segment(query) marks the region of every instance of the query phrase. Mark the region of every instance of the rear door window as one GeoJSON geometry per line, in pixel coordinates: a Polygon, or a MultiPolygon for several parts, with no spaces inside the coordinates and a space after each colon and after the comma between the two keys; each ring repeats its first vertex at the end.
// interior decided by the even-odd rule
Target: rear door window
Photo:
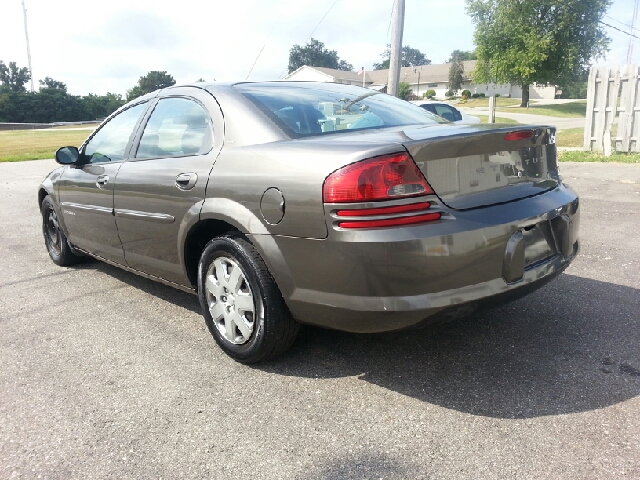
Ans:
{"type": "Polygon", "coordinates": [[[436,114],[450,121],[458,121],[462,119],[460,112],[454,108],[448,105],[444,104],[434,104],[436,114]]]}

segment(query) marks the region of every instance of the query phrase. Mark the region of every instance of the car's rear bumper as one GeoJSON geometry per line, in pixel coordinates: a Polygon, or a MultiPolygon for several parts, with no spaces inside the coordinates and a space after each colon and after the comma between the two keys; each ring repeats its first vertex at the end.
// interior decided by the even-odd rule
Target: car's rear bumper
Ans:
{"type": "Polygon", "coordinates": [[[579,207],[577,195],[566,186],[561,185],[550,192],[507,204],[466,211],[449,210],[453,219],[419,226],[361,231],[349,231],[333,228],[326,240],[317,240],[272,236],[270,246],[262,245],[271,270],[293,315],[301,322],[354,332],[378,332],[405,328],[447,317],[454,317],[468,313],[483,305],[496,305],[524,295],[542,286],[566,268],[578,252],[579,207]]]}

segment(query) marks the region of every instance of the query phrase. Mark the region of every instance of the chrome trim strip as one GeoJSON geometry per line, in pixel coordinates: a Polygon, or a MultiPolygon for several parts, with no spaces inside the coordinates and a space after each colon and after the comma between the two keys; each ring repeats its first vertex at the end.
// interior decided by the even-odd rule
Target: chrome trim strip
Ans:
{"type": "Polygon", "coordinates": [[[113,210],[112,208],[93,205],[79,204],[71,202],[61,202],[61,206],[64,207],[79,210],[100,214],[113,216],[113,210]]]}
{"type": "Polygon", "coordinates": [[[132,210],[124,209],[115,209],[115,216],[125,218],[136,219],[146,221],[169,224],[175,222],[175,217],[167,214],[157,213],[152,213],[132,210]]]}

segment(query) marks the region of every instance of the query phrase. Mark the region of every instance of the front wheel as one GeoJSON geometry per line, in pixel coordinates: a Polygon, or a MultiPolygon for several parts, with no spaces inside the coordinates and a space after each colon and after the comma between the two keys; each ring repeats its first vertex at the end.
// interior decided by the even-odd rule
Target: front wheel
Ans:
{"type": "Polygon", "coordinates": [[[43,200],[41,207],[42,221],[42,229],[45,242],[51,260],[56,264],[60,266],[68,266],[79,262],[81,258],[73,253],[67,241],[67,239],[60,225],[57,214],[54,208],[51,198],[47,195],[43,200]]]}
{"type": "Polygon", "coordinates": [[[230,356],[241,363],[250,364],[269,360],[281,354],[291,346],[297,334],[298,325],[291,316],[279,290],[262,259],[251,243],[242,237],[229,235],[216,238],[209,242],[202,253],[198,271],[198,294],[204,317],[210,332],[220,347],[230,356]]]}

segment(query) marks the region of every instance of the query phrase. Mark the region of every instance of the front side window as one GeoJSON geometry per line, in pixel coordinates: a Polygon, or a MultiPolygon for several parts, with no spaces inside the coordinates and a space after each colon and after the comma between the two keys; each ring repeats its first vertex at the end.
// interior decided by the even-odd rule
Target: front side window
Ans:
{"type": "Polygon", "coordinates": [[[126,147],[132,135],[135,126],[146,107],[146,103],[142,103],[133,106],[115,116],[96,133],[87,144],[84,150],[83,155],[86,163],[94,163],[114,161],[121,161],[124,156],[126,147]]]}
{"type": "Polygon", "coordinates": [[[195,101],[184,98],[166,98],[159,101],[145,127],[135,158],[155,158],[206,154],[213,148],[213,135],[210,117],[203,107],[195,101]]]}
{"type": "Polygon", "coordinates": [[[422,124],[446,123],[440,118],[414,105],[386,94],[360,87],[329,84],[324,85],[266,84],[252,84],[248,83],[234,86],[250,100],[288,135],[293,138],[360,129],[422,124]]]}

